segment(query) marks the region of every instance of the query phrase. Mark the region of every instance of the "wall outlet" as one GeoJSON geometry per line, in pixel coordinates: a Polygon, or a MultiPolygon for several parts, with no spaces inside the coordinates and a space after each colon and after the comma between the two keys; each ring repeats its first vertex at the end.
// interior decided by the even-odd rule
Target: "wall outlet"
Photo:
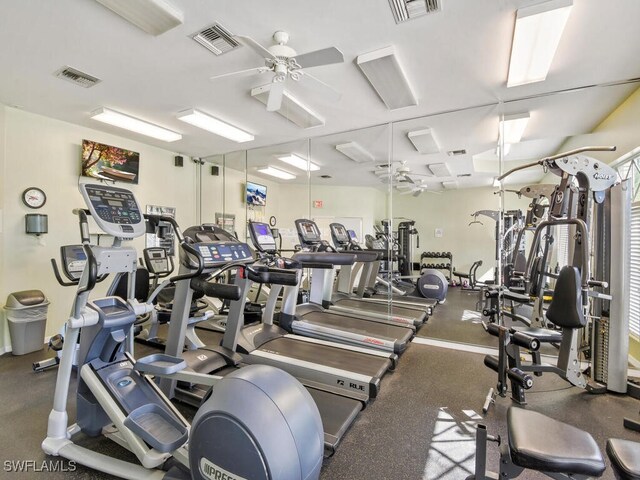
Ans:
{"type": "Polygon", "coordinates": [[[443,236],[443,229],[441,228],[435,228],[434,234],[435,238],[442,238],[443,236]]]}

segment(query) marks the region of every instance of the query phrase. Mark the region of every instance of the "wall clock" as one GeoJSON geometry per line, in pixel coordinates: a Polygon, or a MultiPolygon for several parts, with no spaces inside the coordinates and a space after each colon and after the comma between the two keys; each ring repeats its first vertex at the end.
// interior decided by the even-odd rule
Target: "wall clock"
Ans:
{"type": "Polygon", "coordinates": [[[47,199],[45,193],[42,189],[35,187],[31,187],[24,190],[22,194],[22,200],[25,205],[30,208],[35,209],[41,208],[45,204],[47,199]]]}

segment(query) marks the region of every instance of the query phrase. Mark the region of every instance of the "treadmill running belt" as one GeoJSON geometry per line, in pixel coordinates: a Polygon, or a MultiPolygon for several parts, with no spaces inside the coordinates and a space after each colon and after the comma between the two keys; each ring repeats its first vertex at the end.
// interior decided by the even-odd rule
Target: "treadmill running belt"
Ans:
{"type": "Polygon", "coordinates": [[[409,318],[425,319],[425,312],[419,309],[401,307],[394,305],[391,307],[387,304],[363,301],[359,299],[344,298],[333,302],[337,306],[361,310],[364,315],[367,312],[372,312],[404,317],[409,318]]]}
{"type": "Polygon", "coordinates": [[[381,378],[390,367],[391,363],[390,359],[360,353],[336,347],[312,343],[287,337],[281,337],[272,340],[262,345],[259,350],[271,351],[280,355],[339,369],[344,369],[376,378],[381,378]]]}
{"type": "Polygon", "coordinates": [[[346,331],[359,334],[366,334],[372,337],[405,343],[409,341],[413,335],[413,329],[401,326],[391,325],[378,322],[358,319],[344,316],[330,312],[317,312],[304,313],[300,321],[334,328],[338,330],[346,331]]]}

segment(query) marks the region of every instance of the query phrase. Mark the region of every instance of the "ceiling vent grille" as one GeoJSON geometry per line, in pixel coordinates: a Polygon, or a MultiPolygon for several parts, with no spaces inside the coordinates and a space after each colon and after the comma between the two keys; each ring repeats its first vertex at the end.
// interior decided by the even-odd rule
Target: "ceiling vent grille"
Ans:
{"type": "Polygon", "coordinates": [[[447,152],[448,155],[451,156],[456,156],[463,155],[467,154],[466,149],[461,149],[459,150],[452,150],[447,152]]]}
{"type": "Polygon", "coordinates": [[[389,0],[390,5],[395,19],[396,23],[402,23],[415,18],[429,14],[435,13],[441,11],[441,0],[389,0]]]}
{"type": "Polygon", "coordinates": [[[458,174],[457,176],[458,178],[467,177],[471,177],[471,174],[470,173],[467,173],[463,174],[458,174]]]}
{"type": "Polygon", "coordinates": [[[221,55],[240,46],[240,44],[234,39],[232,34],[219,24],[216,23],[192,35],[192,38],[201,45],[216,55],[221,55]]]}
{"type": "Polygon", "coordinates": [[[85,88],[89,88],[101,82],[101,80],[97,78],[73,68],[68,66],[66,66],[53,73],[56,77],[68,81],[85,88]]]}

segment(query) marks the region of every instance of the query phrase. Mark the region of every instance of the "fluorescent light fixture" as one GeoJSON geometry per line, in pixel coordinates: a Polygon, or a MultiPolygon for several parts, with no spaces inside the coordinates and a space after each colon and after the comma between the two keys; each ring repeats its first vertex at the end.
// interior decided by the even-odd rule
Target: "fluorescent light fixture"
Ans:
{"type": "Polygon", "coordinates": [[[296,178],[296,176],[290,173],[271,166],[267,166],[265,167],[261,167],[257,169],[258,172],[281,179],[286,180],[291,180],[296,178]]]}
{"type": "Polygon", "coordinates": [[[177,117],[180,120],[220,136],[227,138],[236,142],[241,143],[254,140],[254,136],[234,126],[194,109],[190,109],[179,113],[177,117]]]}
{"type": "MultiPolygon", "coordinates": [[[[503,157],[506,157],[509,153],[511,149],[512,145],[513,144],[508,143],[504,143],[503,146],[503,157]]],[[[501,156],[500,155],[500,150],[501,146],[500,144],[496,147],[496,151],[495,152],[497,157],[501,156]]]]}
{"type": "Polygon", "coordinates": [[[148,33],[155,36],[159,35],[183,23],[183,13],[167,1],[163,0],[95,0],[139,28],[148,33]]]}
{"type": "Polygon", "coordinates": [[[359,163],[371,162],[375,160],[374,156],[368,151],[356,142],[350,142],[348,143],[335,145],[335,149],[352,160],[359,163]]]}
{"type": "Polygon", "coordinates": [[[154,138],[168,142],[172,142],[182,139],[182,135],[172,131],[130,116],[107,108],[102,107],[90,113],[90,117],[95,120],[134,132],[154,138]]]}
{"type": "Polygon", "coordinates": [[[507,88],[545,80],[549,70],[559,43],[573,4],[573,0],[552,0],[517,10],[515,28],[512,45],[508,77],[507,88]]]}
{"type": "MultiPolygon", "coordinates": [[[[277,112],[288,120],[302,128],[308,128],[325,125],[324,119],[307,107],[285,90],[283,96],[281,107],[277,112]]],[[[268,84],[259,87],[253,88],[250,95],[266,106],[270,89],[272,84],[268,84]]]]}
{"type": "Polygon", "coordinates": [[[451,172],[448,165],[445,163],[435,163],[433,164],[428,164],[427,167],[431,172],[434,176],[441,177],[451,177],[451,172]]]}
{"type": "Polygon", "coordinates": [[[444,189],[457,189],[458,185],[458,182],[456,181],[445,181],[441,183],[444,189]]]}
{"type": "Polygon", "coordinates": [[[500,122],[500,131],[503,136],[503,140],[505,144],[511,144],[520,142],[529,120],[530,116],[528,112],[525,113],[509,115],[505,115],[500,122]]]}
{"type": "Polygon", "coordinates": [[[357,57],[356,62],[359,67],[388,109],[392,110],[409,106],[417,105],[418,103],[400,64],[397,57],[393,46],[389,46],[357,57]]]}
{"type": "Polygon", "coordinates": [[[439,153],[440,149],[433,135],[432,129],[428,128],[422,130],[410,132],[407,135],[409,139],[419,153],[424,154],[432,154],[439,153]]]}
{"type": "Polygon", "coordinates": [[[320,169],[320,167],[312,162],[309,162],[305,159],[295,154],[290,154],[277,157],[280,160],[301,170],[306,171],[316,171],[320,169]]]}

